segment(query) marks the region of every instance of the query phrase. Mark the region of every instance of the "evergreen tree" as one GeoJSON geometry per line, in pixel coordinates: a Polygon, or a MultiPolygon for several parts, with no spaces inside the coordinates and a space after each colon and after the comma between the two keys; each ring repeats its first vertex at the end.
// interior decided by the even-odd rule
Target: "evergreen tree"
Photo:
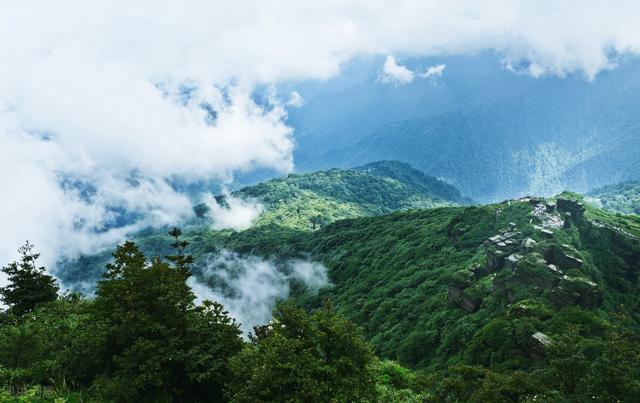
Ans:
{"type": "Polygon", "coordinates": [[[180,240],[180,236],[182,235],[182,231],[179,229],[174,227],[168,234],[175,239],[171,246],[175,249],[175,254],[165,257],[174,264],[177,269],[184,270],[188,270],[190,266],[193,262],[193,258],[191,255],[185,254],[185,250],[189,243],[188,241],[180,240]]]}
{"type": "Polygon", "coordinates": [[[36,262],[40,255],[33,252],[33,245],[28,242],[17,250],[21,256],[19,262],[12,262],[0,269],[7,275],[8,285],[4,287],[0,287],[0,297],[5,304],[9,307],[9,311],[17,316],[20,316],[32,311],[39,305],[56,299],[59,288],[54,278],[46,273],[45,268],[37,266],[36,262]]]}
{"type": "Polygon", "coordinates": [[[179,258],[173,266],[156,258],[149,261],[133,242],[127,242],[115,250],[113,262],[108,264],[103,279],[98,284],[90,320],[76,349],[78,353],[71,365],[76,376],[88,385],[93,379],[97,390],[108,397],[126,401],[202,400],[209,396],[222,398],[224,385],[228,380],[228,359],[242,348],[239,327],[217,303],[207,302],[197,308],[194,303],[195,297],[186,281],[190,275],[185,265],[190,260],[183,253],[187,243],[180,242],[179,258]]]}
{"type": "Polygon", "coordinates": [[[310,315],[300,309],[288,304],[282,304],[276,310],[270,326],[259,328],[250,345],[232,359],[231,366],[233,374],[227,395],[231,401],[243,402],[264,401],[302,401],[309,402],[332,401],[375,401],[376,393],[375,384],[374,357],[368,344],[362,339],[359,329],[351,322],[334,312],[329,304],[310,315]]]}

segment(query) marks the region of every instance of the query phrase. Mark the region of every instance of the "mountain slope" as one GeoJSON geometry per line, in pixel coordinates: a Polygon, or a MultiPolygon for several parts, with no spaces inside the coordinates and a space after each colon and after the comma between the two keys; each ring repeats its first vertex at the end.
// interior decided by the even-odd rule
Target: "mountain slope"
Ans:
{"type": "Polygon", "coordinates": [[[378,215],[400,210],[416,208],[428,208],[447,205],[469,203],[469,199],[463,197],[456,188],[413,168],[409,164],[392,161],[384,161],[367,164],[361,167],[346,170],[334,169],[303,174],[291,174],[284,178],[275,179],[259,184],[247,187],[233,193],[234,197],[256,200],[264,205],[265,211],[254,225],[264,225],[274,223],[281,226],[304,229],[314,229],[340,219],[378,215]]]}
{"type": "MultiPolygon", "coordinates": [[[[204,225],[185,228],[184,239],[190,242],[189,253],[194,254],[196,278],[210,270],[224,270],[219,274],[203,278],[204,283],[232,296],[234,290],[219,284],[235,274],[222,267],[208,265],[213,257],[233,251],[241,260],[267,262],[287,274],[286,262],[309,260],[324,263],[332,285],[318,291],[290,277],[290,298],[306,308],[316,307],[329,298],[338,310],[359,325],[380,356],[422,370],[440,370],[456,364],[475,364],[501,371],[518,369],[531,370],[541,365],[546,347],[571,331],[587,344],[604,339],[620,314],[625,316],[624,329],[634,332],[640,331],[640,296],[638,278],[640,271],[640,218],[610,213],[584,203],[580,195],[565,193],[553,199],[528,198],[481,206],[455,206],[403,211],[380,216],[343,219],[314,230],[300,221],[287,221],[274,217],[245,231],[213,231],[204,225]]],[[[403,165],[384,163],[354,170],[355,174],[337,170],[309,176],[299,175],[243,190],[245,197],[260,197],[268,205],[287,206],[282,200],[321,200],[328,196],[343,203],[356,203],[365,211],[370,200],[378,200],[379,194],[352,184],[360,182],[362,172],[368,172],[367,180],[381,172],[385,174],[403,165]]],[[[162,230],[149,230],[138,235],[136,241],[150,256],[170,254],[171,240],[162,230]]],[[[95,278],[108,255],[87,258],[64,273],[72,280],[95,278]]],[[[262,293],[270,286],[269,278],[259,277],[248,292],[262,293]]],[[[374,206],[381,211],[411,197],[385,199],[374,206]]],[[[260,266],[250,265],[247,270],[259,270],[260,266]]]]}
{"type": "Polygon", "coordinates": [[[247,254],[285,258],[309,255],[327,265],[333,286],[324,290],[317,296],[302,293],[295,298],[303,305],[316,306],[325,298],[331,299],[337,308],[362,327],[379,354],[417,368],[441,369],[456,363],[480,364],[501,370],[534,368],[539,363],[545,342],[574,329],[585,339],[603,338],[615,311],[627,314],[631,325],[637,331],[639,320],[638,275],[640,271],[640,220],[634,217],[617,216],[572,200],[579,196],[567,194],[557,199],[527,199],[477,207],[454,207],[396,213],[384,216],[340,221],[316,232],[304,234],[271,228],[267,233],[258,228],[235,234],[225,241],[226,245],[247,254]]]}
{"type": "Polygon", "coordinates": [[[640,182],[636,181],[628,181],[621,183],[607,186],[591,191],[587,194],[589,201],[604,209],[623,214],[633,214],[640,215],[640,182]]]}
{"type": "Polygon", "coordinates": [[[296,111],[292,124],[301,135],[295,161],[303,168],[316,169],[326,166],[352,166],[382,159],[402,160],[436,177],[442,177],[476,200],[492,202],[527,194],[554,195],[566,189],[583,192],[607,184],[640,178],[640,132],[639,113],[640,63],[636,60],[626,61],[614,70],[601,73],[592,83],[576,76],[563,79],[550,77],[534,78],[515,75],[500,68],[498,60],[486,61],[492,57],[483,55],[462,61],[449,60],[443,76],[434,83],[420,81],[399,87],[388,88],[375,82],[375,76],[362,79],[362,83],[348,90],[322,95],[296,111]],[[324,115],[329,126],[323,134],[314,119],[324,115]],[[481,65],[477,70],[468,67],[481,65]],[[467,68],[458,66],[467,62],[467,68]]]}
{"type": "MultiPolygon", "coordinates": [[[[372,216],[402,210],[464,204],[469,204],[471,200],[462,196],[456,188],[413,168],[409,164],[392,161],[381,161],[350,169],[334,169],[303,174],[291,174],[287,176],[244,188],[231,194],[231,198],[261,205],[264,209],[255,222],[254,227],[276,227],[305,231],[316,230],[340,219],[372,216]]],[[[193,253],[198,257],[216,251],[221,239],[229,237],[231,230],[217,231],[211,230],[212,221],[207,217],[208,207],[202,203],[194,208],[197,217],[182,227],[191,238],[193,253]]],[[[100,276],[104,265],[110,258],[110,252],[106,251],[98,255],[81,257],[76,261],[61,262],[56,273],[62,282],[70,286],[79,285],[91,289],[94,281],[100,276]]],[[[162,256],[170,254],[171,250],[166,228],[148,228],[132,236],[149,256],[162,256]]],[[[216,200],[223,210],[229,206],[229,196],[217,196],[216,200]]]]}

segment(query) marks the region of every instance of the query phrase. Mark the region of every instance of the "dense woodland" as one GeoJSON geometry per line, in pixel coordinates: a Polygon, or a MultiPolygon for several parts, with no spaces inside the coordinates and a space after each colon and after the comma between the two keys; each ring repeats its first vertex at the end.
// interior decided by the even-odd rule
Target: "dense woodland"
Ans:
{"type": "MultiPolygon", "coordinates": [[[[481,354],[498,355],[487,361],[472,356],[436,370],[412,370],[376,357],[357,326],[335,310],[327,299],[320,308],[308,311],[290,302],[279,304],[269,325],[256,327],[248,340],[241,339],[238,325],[216,301],[194,304],[194,295],[186,284],[192,257],[184,252],[188,245],[174,229],[176,255],[148,260],[131,241],[117,248],[93,299],[76,294],[59,295],[56,281],[37,265],[38,256],[29,244],[20,249],[21,259],[2,268],[11,281],[0,292],[8,309],[3,313],[0,331],[0,377],[5,386],[2,401],[249,401],[416,401],[633,401],[639,392],[640,354],[637,349],[638,335],[622,312],[605,320],[583,309],[567,312],[552,345],[535,357],[536,364],[525,370],[520,363],[504,364],[505,358],[516,359],[525,353],[512,344],[513,338],[526,337],[529,323],[506,319],[493,320],[482,330],[488,345],[481,346],[481,354]]],[[[527,319],[539,325],[540,318],[533,317],[527,319]]],[[[549,311],[533,315],[553,315],[549,311]]]]}
{"type": "MultiPolygon", "coordinates": [[[[60,292],[58,283],[37,262],[38,255],[30,243],[20,249],[20,259],[3,267],[10,283],[0,291],[6,309],[0,317],[0,376],[6,401],[200,401],[432,401],[521,402],[636,401],[640,391],[639,322],[640,220],[637,216],[615,214],[584,203],[582,196],[566,193],[550,199],[527,198],[489,205],[406,210],[384,215],[327,221],[318,227],[298,225],[314,216],[301,214],[299,221],[280,226],[276,217],[244,231],[213,231],[199,224],[180,230],[147,230],[117,248],[110,256],[87,256],[67,267],[67,279],[98,279],[92,292],[60,292]],[[291,283],[291,296],[277,305],[272,321],[243,338],[238,324],[216,300],[198,303],[186,279],[199,276],[203,261],[223,249],[276,262],[302,257],[325,264],[332,286],[314,292],[302,283],[291,283]]],[[[296,197],[305,189],[291,190],[310,177],[294,176],[283,182],[271,182],[271,194],[282,214],[295,214],[295,206],[287,210],[277,204],[286,188],[296,197]]],[[[328,193],[336,203],[347,203],[344,183],[328,193]]],[[[331,186],[323,174],[305,188],[315,187],[315,195],[331,186]]],[[[348,176],[349,190],[366,178],[348,176]]],[[[369,200],[387,200],[383,195],[369,195],[369,200]]]]}

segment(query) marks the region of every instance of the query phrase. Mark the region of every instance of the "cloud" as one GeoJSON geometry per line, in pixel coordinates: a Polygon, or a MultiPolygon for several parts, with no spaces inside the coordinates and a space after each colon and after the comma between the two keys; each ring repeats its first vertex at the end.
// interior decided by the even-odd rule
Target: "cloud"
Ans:
{"type": "MultiPolygon", "coordinates": [[[[3,193],[0,203],[0,220],[7,229],[0,238],[0,261],[7,262],[26,238],[36,243],[46,263],[53,264],[60,254],[72,254],[104,246],[144,225],[179,221],[190,214],[189,198],[174,190],[170,183],[206,181],[231,182],[235,174],[263,167],[286,173],[292,169],[293,131],[286,124],[287,108],[300,103],[295,95],[288,106],[274,98],[260,105],[251,97],[256,86],[329,78],[338,74],[343,63],[359,55],[396,55],[400,57],[473,53],[489,48],[500,54],[505,68],[537,76],[578,74],[593,80],[600,71],[613,68],[619,58],[640,53],[640,3],[633,1],[596,1],[573,2],[509,0],[470,1],[366,0],[308,2],[264,0],[227,4],[219,1],[187,0],[182,2],[134,1],[89,2],[78,0],[6,0],[0,3],[0,181],[3,193]]],[[[389,57],[382,72],[400,84],[412,81],[415,74],[389,57]]]]}
{"type": "Polygon", "coordinates": [[[208,209],[207,215],[212,221],[212,230],[232,229],[238,231],[246,229],[252,226],[253,224],[264,210],[263,206],[255,201],[239,199],[226,192],[225,193],[224,204],[219,204],[211,194],[206,195],[203,200],[208,209]]]}
{"type": "Polygon", "coordinates": [[[238,320],[244,333],[248,334],[254,326],[269,323],[271,315],[277,301],[286,298],[289,294],[289,283],[293,278],[301,281],[313,291],[329,285],[325,267],[319,263],[294,260],[286,263],[284,267],[280,268],[273,263],[256,257],[242,257],[230,251],[224,250],[212,257],[202,272],[201,278],[192,277],[187,281],[197,297],[199,302],[206,299],[222,303],[232,316],[238,320]]]}
{"type": "Polygon", "coordinates": [[[286,105],[291,107],[298,108],[304,105],[304,100],[300,93],[296,91],[292,91],[286,105]]]}
{"type": "Polygon", "coordinates": [[[422,72],[421,77],[427,78],[430,77],[441,77],[447,65],[443,64],[438,64],[440,65],[430,66],[423,74],[422,72]]]}
{"type": "Polygon", "coordinates": [[[413,81],[414,77],[413,71],[409,69],[405,66],[397,64],[394,57],[389,55],[386,59],[384,63],[382,71],[378,77],[378,81],[382,83],[390,83],[400,85],[404,85],[409,83],[413,81]]]}

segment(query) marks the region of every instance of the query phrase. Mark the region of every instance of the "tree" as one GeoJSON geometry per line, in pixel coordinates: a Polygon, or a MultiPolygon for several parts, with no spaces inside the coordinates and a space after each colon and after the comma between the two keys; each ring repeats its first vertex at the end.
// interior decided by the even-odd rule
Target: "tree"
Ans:
{"type": "Polygon", "coordinates": [[[75,354],[70,349],[86,314],[86,306],[91,303],[77,294],[62,295],[56,301],[40,306],[18,320],[0,326],[0,367],[8,368],[24,375],[23,379],[12,379],[11,383],[15,386],[23,386],[30,383],[36,383],[44,385],[63,383],[69,379],[62,363],[66,354],[75,354]]]}
{"type": "Polygon", "coordinates": [[[8,276],[8,285],[4,287],[0,287],[0,295],[3,302],[9,307],[9,311],[17,316],[21,316],[34,310],[38,305],[52,301],[56,299],[59,288],[54,278],[47,274],[44,267],[38,267],[36,262],[40,255],[33,252],[33,245],[27,241],[23,246],[17,249],[21,256],[19,262],[12,262],[0,269],[8,276]]]}
{"type": "Polygon", "coordinates": [[[188,241],[180,240],[182,233],[180,229],[174,227],[168,234],[175,239],[171,246],[175,249],[175,254],[167,256],[167,259],[173,263],[175,267],[181,270],[188,270],[190,266],[193,262],[193,256],[185,254],[185,250],[189,243],[188,241]]]}
{"type": "Polygon", "coordinates": [[[232,380],[228,390],[228,398],[232,401],[242,402],[257,401],[352,401],[375,400],[376,395],[375,382],[374,357],[368,344],[364,341],[358,328],[351,322],[334,312],[329,304],[309,315],[304,311],[289,304],[280,304],[274,312],[274,318],[269,326],[260,328],[247,347],[231,360],[232,380]]]}
{"type": "Polygon", "coordinates": [[[119,400],[157,401],[174,400],[192,401],[223,396],[223,386],[228,380],[228,359],[242,348],[239,328],[219,303],[206,302],[199,306],[194,305],[195,296],[186,282],[190,274],[186,267],[190,259],[183,252],[188,244],[179,240],[176,233],[176,242],[180,248],[177,252],[174,267],[158,258],[149,261],[133,242],[126,242],[115,251],[113,262],[107,265],[103,280],[98,283],[90,319],[76,349],[79,353],[71,365],[75,377],[87,383],[93,382],[98,390],[107,397],[119,400]]]}

